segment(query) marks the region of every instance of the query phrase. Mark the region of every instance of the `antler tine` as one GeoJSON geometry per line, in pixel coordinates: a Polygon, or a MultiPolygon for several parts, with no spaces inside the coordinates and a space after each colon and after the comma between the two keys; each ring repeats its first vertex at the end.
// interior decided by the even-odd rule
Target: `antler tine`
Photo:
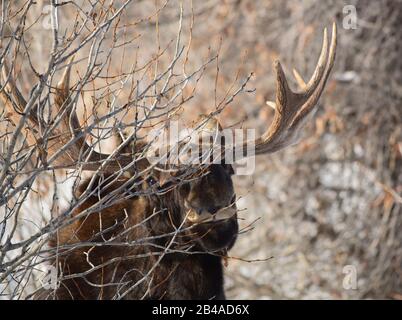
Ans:
{"type": "Polygon", "coordinates": [[[307,114],[311,112],[311,110],[315,107],[317,102],[321,95],[326,83],[335,61],[337,40],[337,28],[335,23],[333,23],[331,44],[330,45],[327,63],[322,74],[320,79],[318,81],[317,85],[314,86],[314,90],[308,96],[306,95],[307,99],[306,103],[298,113],[294,120],[293,119],[292,125],[297,125],[302,119],[306,117],[307,114]]]}
{"type": "MultiPolygon", "coordinates": [[[[20,91],[19,91],[17,87],[13,76],[12,71],[10,72],[6,61],[5,58],[3,60],[2,69],[1,71],[3,80],[5,84],[5,88],[4,88],[16,101],[16,106],[18,109],[18,111],[23,112],[27,104],[27,103],[20,91]]],[[[6,98],[7,102],[10,99],[6,98]]],[[[0,93],[4,95],[4,92],[0,93]]]]}
{"type": "MultiPolygon", "coordinates": [[[[85,154],[89,154],[89,158],[82,163],[83,170],[97,171],[102,162],[107,161],[102,171],[114,172],[123,168],[132,172],[138,169],[134,165],[144,168],[150,163],[145,159],[140,159],[134,162],[134,156],[130,154],[124,154],[119,152],[112,158],[107,154],[97,152],[85,143],[85,133],[80,136],[78,134],[81,129],[74,107],[70,97],[70,79],[72,64],[74,57],[72,57],[64,71],[62,76],[56,87],[55,103],[58,113],[62,117],[59,124],[53,128],[48,140],[47,148],[46,152],[48,157],[53,157],[56,153],[58,158],[54,158],[53,164],[61,168],[72,168],[76,167],[81,155],[85,158],[85,154]],[[63,152],[59,152],[62,148],[63,152]]],[[[17,86],[4,58],[0,78],[5,82],[4,89],[0,91],[0,97],[4,104],[12,121],[16,124],[22,119],[27,103],[17,86]]],[[[36,112],[31,111],[27,119],[26,126],[34,130],[28,130],[28,134],[27,138],[30,144],[34,145],[43,140],[39,134],[35,129],[39,123],[37,117],[36,112]]]]}
{"type": "Polygon", "coordinates": [[[307,85],[302,77],[295,68],[294,70],[293,68],[293,74],[300,88],[300,89],[305,90],[305,89],[307,85]]]}
{"type": "MultiPolygon", "coordinates": [[[[12,70],[10,70],[4,56],[2,63],[0,78],[2,83],[4,86],[0,93],[0,97],[2,101],[7,112],[7,116],[16,126],[24,116],[24,112],[26,108],[27,103],[23,96],[16,85],[12,70]]],[[[30,130],[26,130],[26,138],[29,143],[34,144],[36,143],[33,134],[35,126],[37,126],[37,121],[34,115],[35,107],[34,105],[33,107],[28,115],[27,119],[30,124],[30,130]]]]}
{"type": "Polygon", "coordinates": [[[309,96],[316,88],[320,82],[325,71],[326,66],[327,62],[328,50],[328,41],[327,28],[324,29],[323,42],[322,49],[319,58],[314,72],[307,84],[303,93],[307,96],[309,96]]]}
{"type": "Polygon", "coordinates": [[[324,28],[323,43],[320,55],[315,69],[307,85],[301,76],[296,69],[293,69],[293,74],[299,86],[303,90],[299,93],[308,96],[316,87],[319,83],[325,70],[326,65],[327,63],[328,41],[327,28],[324,28]]]}
{"type": "Polygon", "coordinates": [[[288,83],[282,67],[280,62],[275,60],[274,64],[274,68],[276,72],[276,107],[275,109],[280,113],[286,112],[284,110],[288,104],[289,100],[294,94],[291,90],[288,83]]]}
{"type": "MultiPolygon", "coordinates": [[[[64,154],[56,159],[55,162],[58,165],[65,166],[68,162],[72,166],[76,165],[81,153],[85,159],[85,154],[89,153],[90,155],[83,164],[83,169],[93,171],[98,170],[100,162],[107,160],[107,166],[105,166],[105,171],[114,171],[119,170],[133,162],[133,155],[118,153],[115,158],[109,159],[110,154],[106,154],[95,151],[91,146],[88,146],[85,140],[85,134],[77,138],[82,129],[70,97],[70,83],[71,71],[74,59],[73,55],[69,61],[56,88],[55,105],[59,112],[64,112],[63,118],[61,120],[61,133],[56,143],[56,147],[61,147],[74,137],[76,141],[68,148],[64,154]]],[[[147,161],[141,160],[140,162],[142,166],[147,165],[147,161]]],[[[134,168],[128,168],[129,172],[134,168]]]]}
{"type": "MultiPolygon", "coordinates": [[[[290,88],[282,67],[280,61],[275,61],[274,66],[276,73],[277,80],[276,101],[276,107],[279,112],[283,112],[283,108],[290,107],[294,104],[288,103],[297,96],[307,99],[316,88],[320,82],[324,73],[327,62],[328,48],[328,43],[327,28],[324,29],[323,43],[320,55],[314,72],[308,83],[306,84],[296,69],[293,69],[293,73],[299,85],[303,90],[299,93],[294,93],[290,88]]],[[[268,102],[267,105],[272,105],[272,102],[268,102]]]]}
{"type": "Polygon", "coordinates": [[[69,60],[67,66],[64,71],[61,78],[58,83],[57,86],[57,88],[60,94],[64,94],[62,95],[67,96],[69,92],[70,80],[71,71],[73,62],[74,60],[74,56],[72,56],[69,60]]]}
{"type": "MultiPolygon", "coordinates": [[[[336,50],[337,38],[336,24],[333,23],[331,43],[328,51],[328,37],[326,27],[324,30],[323,42],[321,52],[314,72],[307,85],[295,69],[293,73],[298,83],[301,88],[301,92],[292,92],[279,61],[274,62],[274,68],[276,72],[276,103],[267,101],[267,104],[275,109],[274,119],[266,132],[254,142],[255,148],[255,154],[272,153],[296,142],[298,133],[308,117],[316,107],[317,102],[324,88],[334,63],[336,50]]],[[[248,156],[244,151],[248,150],[248,141],[243,144],[243,155],[248,156]]]]}
{"type": "Polygon", "coordinates": [[[73,106],[70,102],[71,102],[70,95],[70,85],[71,71],[74,59],[73,55],[69,60],[60,80],[59,81],[56,87],[55,105],[59,112],[66,112],[62,120],[66,129],[71,131],[71,135],[76,135],[76,131],[80,129],[80,126],[78,118],[73,106]],[[64,110],[65,108],[69,108],[69,110],[64,110]]]}
{"type": "Polygon", "coordinates": [[[48,146],[48,151],[49,155],[53,155],[55,153],[66,144],[69,143],[72,138],[76,139],[75,143],[71,143],[69,148],[62,155],[55,159],[55,165],[62,165],[68,163],[75,164],[79,159],[82,148],[86,146],[84,135],[77,137],[77,135],[81,129],[78,117],[75,111],[74,105],[71,100],[70,83],[71,73],[74,57],[73,55],[68,61],[66,66],[60,79],[56,86],[56,89],[54,101],[54,105],[57,111],[57,115],[61,115],[61,118],[58,127],[53,130],[54,138],[50,139],[48,146]]]}

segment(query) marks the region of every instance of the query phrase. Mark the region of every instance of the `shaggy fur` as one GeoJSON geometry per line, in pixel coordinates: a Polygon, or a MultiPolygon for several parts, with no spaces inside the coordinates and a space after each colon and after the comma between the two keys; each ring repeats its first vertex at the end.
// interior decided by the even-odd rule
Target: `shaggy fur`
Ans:
{"type": "MultiPolygon", "coordinates": [[[[72,213],[75,216],[106,198],[110,193],[119,188],[126,199],[116,200],[108,207],[107,202],[103,203],[107,208],[82,216],[70,225],[61,229],[51,239],[50,246],[58,251],[57,264],[62,275],[62,279],[59,288],[53,291],[41,291],[36,295],[35,299],[224,299],[222,258],[234,244],[238,231],[237,216],[221,221],[192,225],[185,219],[187,211],[184,207],[184,201],[190,203],[192,207],[214,213],[218,209],[229,205],[236,206],[233,202],[235,197],[231,178],[232,168],[226,165],[210,165],[207,174],[197,179],[172,188],[167,193],[149,192],[151,185],[147,180],[136,187],[124,186],[129,179],[121,179],[106,187],[105,179],[97,178],[91,190],[93,194],[72,213]],[[142,190],[144,194],[127,199],[127,193],[142,190]],[[187,231],[174,234],[181,224],[187,231]]],[[[81,195],[88,187],[89,179],[80,186],[77,196],[81,195]]]]}

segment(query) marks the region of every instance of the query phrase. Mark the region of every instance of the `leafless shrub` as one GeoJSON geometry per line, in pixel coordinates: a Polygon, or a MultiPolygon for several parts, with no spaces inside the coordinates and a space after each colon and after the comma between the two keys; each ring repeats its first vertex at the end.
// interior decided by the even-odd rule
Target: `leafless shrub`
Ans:
{"type": "MultiPolygon", "coordinates": [[[[258,108],[274,93],[274,79],[265,68],[279,55],[285,66],[295,65],[302,74],[311,74],[318,51],[317,31],[334,19],[342,26],[344,5],[355,5],[358,16],[357,30],[340,29],[338,53],[334,76],[308,139],[297,147],[276,155],[269,162],[258,160],[255,176],[238,179],[242,205],[249,210],[242,217],[245,229],[255,229],[240,237],[229,265],[227,288],[228,296],[238,298],[401,298],[401,237],[398,231],[401,227],[401,94],[402,72],[401,59],[401,0],[335,2],[331,1],[201,1],[185,6],[182,19],[177,1],[158,2],[128,1],[127,7],[115,16],[105,30],[99,26],[111,18],[126,2],[116,0],[109,8],[103,1],[96,1],[92,9],[89,1],[68,2],[59,7],[58,34],[47,28],[51,22],[50,6],[45,1],[2,1],[2,54],[13,61],[13,70],[26,97],[34,84],[40,84],[31,93],[32,107],[42,100],[46,105],[43,116],[45,129],[53,90],[69,57],[75,54],[73,82],[83,90],[76,96],[80,122],[90,135],[97,151],[109,148],[113,126],[127,143],[161,121],[180,114],[182,120],[191,120],[183,108],[200,112],[214,111],[227,102],[251,71],[255,72],[248,85],[256,94],[238,95],[223,112],[222,121],[228,125],[239,123],[260,129],[273,114],[271,110],[258,108]],[[358,290],[345,290],[342,286],[344,265],[354,265],[358,273],[358,290]],[[137,112],[129,112],[123,106],[130,102],[137,112]],[[265,261],[252,263],[243,261],[261,259],[265,261]],[[52,52],[57,52],[51,65],[52,52]],[[148,107],[164,105],[164,109],[148,107]]],[[[25,148],[24,134],[14,135],[14,129],[3,112],[1,120],[2,166],[1,195],[2,207],[0,227],[2,294],[8,298],[22,298],[38,287],[42,272],[37,271],[46,259],[40,252],[45,250],[46,235],[54,228],[49,222],[72,210],[71,193],[82,173],[45,169],[40,159],[40,147],[25,148]],[[11,144],[13,150],[8,172],[3,170],[11,144]]]]}
{"type": "MultiPolygon", "coordinates": [[[[85,175],[82,170],[97,167],[94,177],[112,163],[111,159],[123,149],[127,150],[138,141],[146,141],[146,133],[151,128],[178,117],[185,103],[193,97],[198,81],[207,67],[217,59],[217,53],[212,51],[203,58],[198,65],[187,66],[191,47],[191,31],[193,20],[191,5],[185,8],[188,19],[184,22],[182,4],[175,3],[170,12],[174,14],[175,34],[160,42],[159,15],[168,2],[144,7],[144,15],[136,13],[135,8],[142,1],[59,1],[49,2],[2,2],[2,66],[7,60],[12,62],[3,73],[2,93],[3,105],[16,102],[14,113],[2,108],[2,157],[0,182],[1,186],[0,279],[2,296],[15,299],[24,297],[42,285],[38,278],[45,276],[40,270],[46,268],[46,261],[55,254],[46,245],[48,237],[59,229],[72,223],[71,213],[91,195],[86,193],[77,200],[70,195],[85,175]],[[74,68],[72,94],[68,97],[69,107],[56,108],[58,96],[63,96],[63,83],[57,85],[62,69],[74,68]],[[19,102],[20,96],[4,88],[17,77],[28,100],[19,102]],[[140,31],[145,26],[153,28],[155,37],[150,48],[142,43],[140,31]],[[96,164],[93,156],[101,152],[111,153],[107,160],[96,164]],[[63,115],[71,108],[80,109],[80,120],[63,115]],[[74,152],[81,153],[78,163],[72,161],[74,152]],[[8,101],[7,94],[13,94],[15,98],[8,101]],[[73,128],[73,135],[67,132],[69,127],[73,128]],[[77,144],[86,147],[77,149],[77,144]],[[140,50],[146,46],[146,53],[140,50]],[[29,131],[23,128],[28,124],[29,131]]],[[[124,169],[116,167],[112,182],[124,174],[124,169]]],[[[241,92],[244,85],[228,95],[228,99],[241,92]]],[[[120,200],[118,194],[108,200],[112,203],[120,200]]],[[[100,210],[104,204],[100,203],[94,210],[100,210]]],[[[140,161],[141,153],[136,161],[140,161]]]]}

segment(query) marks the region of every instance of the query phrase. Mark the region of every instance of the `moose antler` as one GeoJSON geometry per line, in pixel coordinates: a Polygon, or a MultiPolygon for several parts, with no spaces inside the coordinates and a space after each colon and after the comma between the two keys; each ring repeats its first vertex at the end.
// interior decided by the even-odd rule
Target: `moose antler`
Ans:
{"type": "MultiPolygon", "coordinates": [[[[332,30],[332,37],[330,46],[328,51],[328,43],[327,30],[325,27],[321,53],[315,70],[307,85],[295,69],[294,74],[298,83],[301,88],[301,92],[293,92],[290,88],[280,63],[279,61],[274,62],[274,66],[276,73],[276,102],[272,102],[268,101],[267,104],[275,109],[275,113],[273,121],[268,130],[251,145],[255,148],[255,155],[261,154],[272,153],[297,142],[298,134],[303,127],[309,115],[312,115],[317,108],[317,103],[319,98],[322,93],[334,63],[337,40],[337,32],[336,25],[334,22],[332,30]]],[[[244,156],[247,156],[250,147],[250,143],[246,142],[242,146],[244,156]]]]}
{"type": "MultiPolygon", "coordinates": [[[[97,152],[86,143],[85,138],[85,134],[82,129],[75,111],[74,104],[71,100],[70,83],[70,77],[73,59],[71,58],[56,88],[54,106],[56,110],[56,114],[61,117],[60,122],[52,128],[51,133],[48,138],[46,152],[48,158],[56,156],[52,162],[55,166],[65,168],[77,167],[81,158],[82,169],[87,170],[94,171],[98,170],[101,163],[104,163],[103,171],[114,171],[126,167],[128,171],[133,170],[134,159],[134,155],[126,154],[119,152],[113,157],[110,155],[97,152]]],[[[27,133],[27,141],[32,145],[41,144],[43,140],[37,129],[39,122],[37,115],[36,108],[27,108],[31,110],[26,116],[27,103],[23,96],[17,87],[11,71],[11,73],[4,58],[1,75],[5,86],[0,92],[0,97],[7,110],[7,115],[16,126],[22,121],[26,121],[27,133]],[[27,119],[22,119],[25,115],[27,119]]]]}

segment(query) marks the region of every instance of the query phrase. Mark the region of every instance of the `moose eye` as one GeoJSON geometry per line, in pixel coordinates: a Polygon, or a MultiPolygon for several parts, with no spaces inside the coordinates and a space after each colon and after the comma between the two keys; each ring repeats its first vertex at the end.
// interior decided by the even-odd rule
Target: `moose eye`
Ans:
{"type": "Polygon", "coordinates": [[[151,186],[155,185],[157,182],[155,178],[151,176],[147,178],[147,183],[151,186]]]}

